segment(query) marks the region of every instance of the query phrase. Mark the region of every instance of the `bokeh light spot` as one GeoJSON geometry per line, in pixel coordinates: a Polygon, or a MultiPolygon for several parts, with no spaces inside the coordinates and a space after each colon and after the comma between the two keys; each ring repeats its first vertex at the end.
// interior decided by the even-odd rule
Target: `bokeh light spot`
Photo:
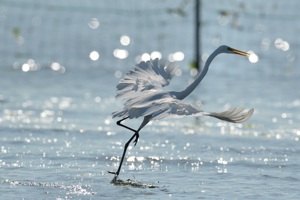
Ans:
{"type": "Polygon", "coordinates": [[[51,67],[52,70],[57,71],[60,69],[60,64],[56,62],[53,62],[50,67],[51,67]]]}
{"type": "Polygon", "coordinates": [[[116,58],[123,59],[127,58],[129,53],[128,52],[127,50],[123,49],[115,49],[113,52],[113,54],[116,58]]]}
{"type": "Polygon", "coordinates": [[[27,72],[31,69],[30,68],[29,64],[25,63],[22,65],[22,70],[23,72],[27,72]]]}
{"type": "Polygon", "coordinates": [[[147,53],[143,53],[141,57],[142,62],[143,61],[147,61],[150,60],[151,56],[147,53]]]}
{"type": "Polygon", "coordinates": [[[32,59],[28,59],[26,63],[22,64],[22,67],[21,68],[23,72],[34,71],[39,70],[40,68],[40,66],[35,62],[36,61],[32,59]]]}
{"type": "Polygon", "coordinates": [[[122,77],[122,72],[118,70],[114,72],[116,73],[114,74],[117,79],[118,77],[118,79],[122,77]]]}
{"type": "Polygon", "coordinates": [[[93,51],[89,53],[91,54],[89,56],[91,60],[96,61],[98,60],[100,56],[98,52],[97,51],[93,51]]]}
{"type": "Polygon", "coordinates": [[[150,55],[150,56],[152,60],[157,59],[155,58],[161,59],[162,57],[161,53],[157,51],[153,51],[150,55]]]}
{"type": "Polygon", "coordinates": [[[283,40],[282,38],[277,38],[274,43],[274,44],[276,48],[281,50],[284,51],[288,51],[290,48],[290,46],[288,42],[283,40]]]}
{"type": "Polygon", "coordinates": [[[64,66],[63,66],[60,64],[56,62],[52,62],[54,63],[51,63],[50,68],[54,71],[58,71],[62,73],[66,72],[65,71],[65,70],[64,66]]]}
{"type": "Polygon", "coordinates": [[[92,18],[88,24],[88,26],[92,29],[97,29],[99,27],[100,23],[98,19],[96,18],[92,18]]]}
{"type": "Polygon", "coordinates": [[[259,58],[257,54],[256,54],[252,51],[248,51],[248,52],[250,55],[248,58],[251,63],[255,63],[258,62],[259,58]]]}
{"type": "Polygon", "coordinates": [[[171,62],[178,61],[182,61],[184,58],[184,53],[179,51],[177,52],[176,52],[173,54],[169,54],[169,61],[171,62]]]}
{"type": "Polygon", "coordinates": [[[124,46],[128,46],[130,44],[131,40],[129,36],[125,35],[124,35],[120,37],[120,43],[124,46]]]}

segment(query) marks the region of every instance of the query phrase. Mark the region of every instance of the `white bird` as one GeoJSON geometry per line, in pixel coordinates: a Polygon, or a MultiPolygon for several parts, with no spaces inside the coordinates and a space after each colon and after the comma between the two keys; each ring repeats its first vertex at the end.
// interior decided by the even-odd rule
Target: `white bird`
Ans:
{"type": "Polygon", "coordinates": [[[121,169],[122,164],[128,147],[132,140],[134,139],[134,145],[138,144],[139,132],[150,120],[191,116],[211,116],[226,121],[236,123],[244,122],[252,116],[254,109],[244,112],[245,109],[241,108],[233,108],[227,111],[218,113],[216,112],[205,112],[193,105],[185,103],[182,100],[188,96],[197,86],[205,76],[213,59],[219,54],[223,53],[236,54],[249,57],[248,53],[223,45],[215,50],[208,58],[202,71],[191,84],[187,86],[184,90],[178,92],[165,90],[162,88],[169,84],[176,71],[174,63],[170,63],[167,65],[162,64],[158,59],[152,60],[146,62],[142,61],[127,73],[117,86],[117,93],[116,98],[120,99],[125,101],[123,109],[112,113],[113,118],[118,116],[122,120],[117,121],[117,125],[121,126],[134,132],[134,134],[125,145],[118,169],[116,172],[108,172],[114,174],[116,174],[112,182],[116,181],[121,169]],[[139,118],[140,117],[144,117],[140,127],[136,130],[121,123],[123,121],[127,119],[139,118]]]}

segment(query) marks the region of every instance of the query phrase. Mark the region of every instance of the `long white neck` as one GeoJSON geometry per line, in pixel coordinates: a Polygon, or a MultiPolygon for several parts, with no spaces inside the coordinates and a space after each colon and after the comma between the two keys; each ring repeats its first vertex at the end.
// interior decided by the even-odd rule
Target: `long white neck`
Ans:
{"type": "Polygon", "coordinates": [[[218,49],[214,51],[208,58],[202,71],[196,78],[187,88],[182,91],[178,93],[177,98],[179,99],[183,99],[189,95],[198,85],[205,76],[208,71],[210,65],[212,61],[217,55],[221,53],[218,49]]]}

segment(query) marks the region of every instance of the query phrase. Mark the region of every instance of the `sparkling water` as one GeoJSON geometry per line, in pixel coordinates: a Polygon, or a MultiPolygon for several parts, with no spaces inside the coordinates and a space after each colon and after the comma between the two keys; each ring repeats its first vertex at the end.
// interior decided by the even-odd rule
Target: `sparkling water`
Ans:
{"type": "MultiPolygon", "coordinates": [[[[251,119],[242,124],[231,124],[207,117],[153,121],[140,132],[140,139],[136,146],[130,144],[119,178],[125,182],[129,179],[137,185],[116,186],[110,183],[114,176],[106,172],[117,170],[124,145],[133,133],[117,126],[110,113],[122,107],[122,102],[115,100],[115,86],[119,80],[143,55],[138,46],[142,40],[150,56],[152,51],[164,58],[183,59],[179,64],[182,71],[173,79],[169,89],[182,90],[192,78],[187,67],[193,56],[192,39],[183,40],[185,34],[192,35],[193,23],[193,4],[179,1],[166,1],[166,8],[149,4],[122,3],[119,10],[107,2],[92,10],[92,1],[85,7],[79,2],[71,6],[68,1],[57,1],[53,4],[32,3],[28,4],[17,1],[5,1],[0,6],[1,22],[7,22],[1,33],[5,39],[1,45],[0,112],[0,195],[1,199],[298,199],[300,179],[300,89],[300,75],[298,55],[299,14],[292,8],[297,1],[282,2],[272,1],[263,3],[254,1],[244,3],[236,1],[232,10],[233,1],[222,1],[219,6],[203,2],[202,28],[203,60],[219,44],[225,44],[245,51],[252,50],[258,55],[258,62],[252,63],[242,57],[231,55],[221,55],[216,58],[204,80],[185,102],[197,105],[206,111],[222,111],[231,107],[255,108],[255,112],[251,119]],[[23,18],[14,16],[15,12],[31,17],[33,26],[41,27],[51,19],[59,24],[64,23],[53,15],[52,10],[65,13],[64,19],[75,13],[86,17],[77,17],[78,24],[74,23],[61,40],[60,35],[61,27],[41,28],[28,40],[25,24],[18,22],[23,18]],[[149,17],[153,20],[164,18],[169,27],[176,27],[177,37],[169,30],[173,40],[163,39],[164,43],[149,41],[140,38],[153,37],[149,17]],[[124,23],[134,21],[142,30],[123,30],[124,23]],[[130,12],[142,5],[147,12],[130,12]],[[45,45],[42,52],[31,50],[40,45],[45,45]],[[71,33],[81,32],[82,38],[73,38],[71,33]],[[181,21],[180,28],[178,24],[169,23],[172,19],[181,21]],[[122,21],[122,26],[115,26],[117,19],[122,21]],[[32,13],[33,8],[46,11],[32,13]],[[94,40],[99,49],[88,38],[99,38],[94,40]],[[66,49],[76,41],[78,46],[66,49]],[[158,15],[163,10],[167,15],[158,15]],[[171,46],[175,40],[177,47],[171,46]],[[57,42],[50,46],[52,40],[57,42]]],[[[127,126],[138,127],[143,119],[125,120],[127,126]]],[[[169,36],[166,32],[161,38],[169,36]]],[[[162,29],[164,22],[160,21],[162,29]]]]}

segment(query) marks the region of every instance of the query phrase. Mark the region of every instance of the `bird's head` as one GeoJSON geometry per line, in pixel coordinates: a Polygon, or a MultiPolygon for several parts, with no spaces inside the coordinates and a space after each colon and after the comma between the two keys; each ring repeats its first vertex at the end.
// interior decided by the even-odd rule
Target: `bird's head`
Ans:
{"type": "Polygon", "coordinates": [[[220,53],[236,54],[247,57],[251,56],[250,55],[250,54],[246,52],[244,52],[240,50],[232,48],[226,45],[222,45],[216,50],[220,53]]]}

